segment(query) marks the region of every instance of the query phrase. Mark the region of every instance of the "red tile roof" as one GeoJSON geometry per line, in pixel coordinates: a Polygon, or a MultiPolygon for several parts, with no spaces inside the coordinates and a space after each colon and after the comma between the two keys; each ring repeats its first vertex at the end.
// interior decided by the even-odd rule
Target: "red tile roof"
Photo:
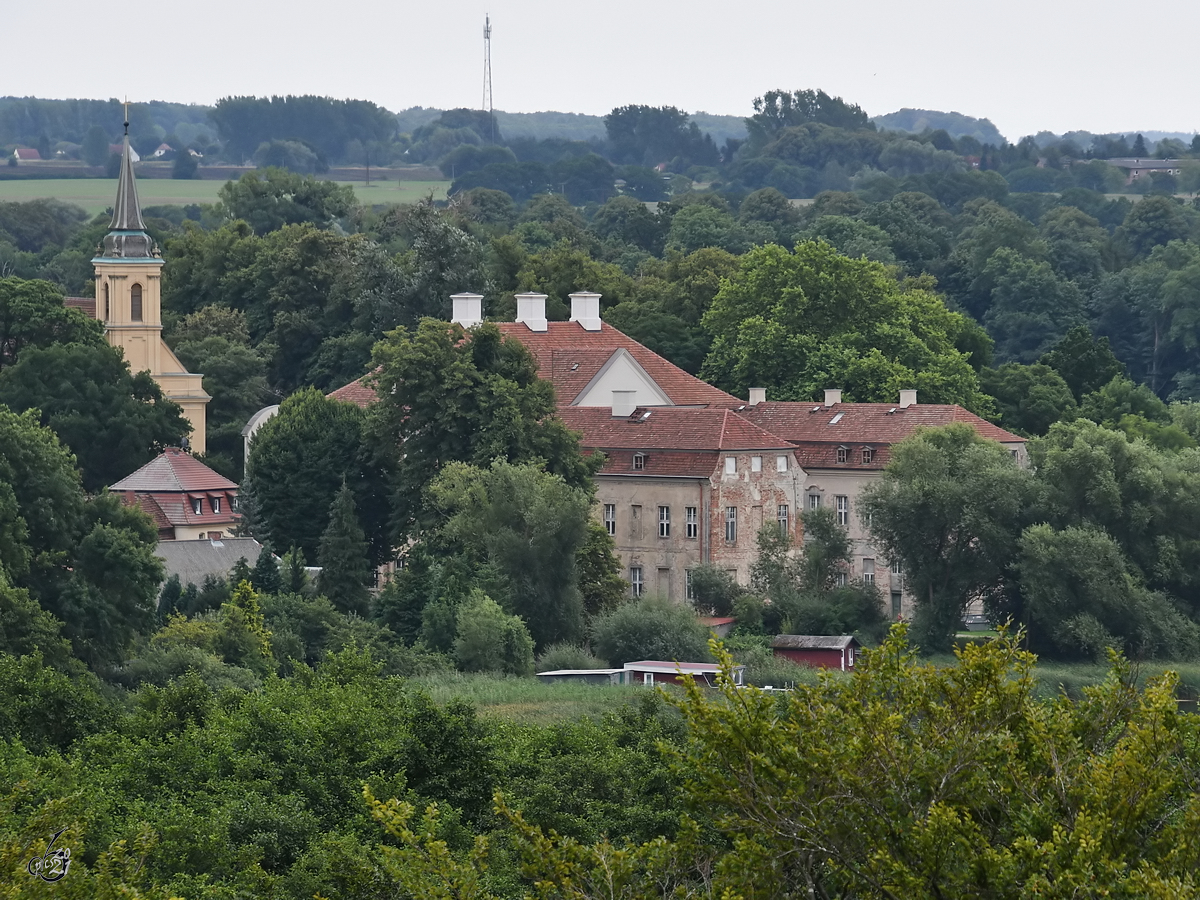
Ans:
{"type": "Polygon", "coordinates": [[[41,160],[40,152],[34,148],[18,148],[15,150],[16,158],[27,160],[41,160]]]}
{"type": "Polygon", "coordinates": [[[519,340],[531,351],[538,363],[541,376],[554,382],[560,406],[571,404],[618,349],[625,349],[676,405],[707,406],[731,406],[744,402],[696,378],[606,323],[602,323],[600,331],[587,331],[577,322],[549,322],[547,332],[532,332],[524,323],[495,323],[504,335],[519,340]]]}
{"type": "Polygon", "coordinates": [[[151,518],[160,532],[167,531],[173,532],[173,524],[161,507],[152,496],[145,494],[132,494],[133,503],[151,518]]]}
{"type": "Polygon", "coordinates": [[[64,302],[65,307],[78,309],[86,314],[90,318],[96,318],[96,302],[95,298],[76,297],[65,297],[64,302]]]}
{"type": "Polygon", "coordinates": [[[378,399],[375,389],[364,383],[375,373],[371,373],[363,377],[327,394],[327,398],[353,403],[361,408],[366,408],[374,403],[378,399]]]}
{"type": "Polygon", "coordinates": [[[673,407],[638,408],[630,417],[613,417],[609,407],[560,407],[559,416],[568,427],[582,433],[584,446],[605,450],[612,449],[648,450],[653,449],[727,451],[742,451],[793,448],[787,441],[747,421],[728,409],[673,407]]]}
{"type": "Polygon", "coordinates": [[[130,475],[111,486],[112,492],[129,491],[143,493],[175,493],[237,490],[237,485],[209,468],[181,449],[170,448],[130,475]]]}
{"type": "Polygon", "coordinates": [[[776,401],[763,403],[740,410],[738,414],[795,444],[817,442],[835,445],[843,443],[893,444],[907,438],[918,427],[936,427],[958,422],[970,424],[982,437],[1004,443],[1024,443],[1025,439],[1009,432],[956,405],[940,404],[917,404],[901,409],[898,404],[842,403],[826,406],[816,402],[809,403],[776,401]]]}

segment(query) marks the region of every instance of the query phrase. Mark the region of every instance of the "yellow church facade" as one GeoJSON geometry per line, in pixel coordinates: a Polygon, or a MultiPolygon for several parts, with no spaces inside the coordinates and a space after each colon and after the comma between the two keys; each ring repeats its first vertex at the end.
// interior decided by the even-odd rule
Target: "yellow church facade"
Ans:
{"type": "Polygon", "coordinates": [[[211,398],[202,388],[202,375],[188,372],[162,338],[161,309],[161,274],[164,263],[155,242],[145,231],[134,178],[128,135],[125,135],[117,196],[110,228],[93,263],[95,274],[95,317],[104,324],[107,339],[112,346],[121,348],[133,372],[148,371],[166,396],[179,405],[193,428],[189,445],[194,452],[204,453],[206,449],[206,406],[211,398]]]}

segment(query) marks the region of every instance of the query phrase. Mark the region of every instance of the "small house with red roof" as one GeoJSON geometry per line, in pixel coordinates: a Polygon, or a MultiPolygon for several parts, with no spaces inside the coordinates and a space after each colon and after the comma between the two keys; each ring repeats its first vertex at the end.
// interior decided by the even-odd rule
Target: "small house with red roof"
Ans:
{"type": "Polygon", "coordinates": [[[39,151],[34,148],[16,148],[13,153],[12,157],[17,163],[39,161],[42,159],[39,151]]]}
{"type": "Polygon", "coordinates": [[[237,485],[209,468],[180,448],[169,448],[135,472],[111,486],[109,491],[118,495],[126,505],[139,507],[155,521],[160,541],[205,539],[221,541],[241,519],[236,510],[237,485]]]}

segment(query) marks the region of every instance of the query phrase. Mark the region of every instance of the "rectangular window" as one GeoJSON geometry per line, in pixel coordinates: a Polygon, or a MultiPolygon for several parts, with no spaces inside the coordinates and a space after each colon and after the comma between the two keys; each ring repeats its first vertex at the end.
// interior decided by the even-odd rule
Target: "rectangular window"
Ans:
{"type": "Polygon", "coordinates": [[[659,538],[668,538],[670,535],[670,509],[667,505],[658,507],[659,519],[659,538]]]}
{"type": "Polygon", "coordinates": [[[789,532],[789,506],[786,504],[779,504],[777,508],[777,519],[779,528],[781,533],[786,534],[789,532]]]}
{"type": "Polygon", "coordinates": [[[835,583],[837,587],[845,587],[847,584],[847,573],[844,571],[838,571],[835,576],[835,583]]]}
{"type": "Polygon", "coordinates": [[[727,543],[731,544],[736,543],[737,535],[737,507],[730,506],[726,508],[725,537],[727,543]]]}
{"type": "Polygon", "coordinates": [[[643,470],[645,467],[645,458],[644,454],[639,453],[634,455],[633,460],[633,468],[636,470],[643,470]]]}
{"type": "Polygon", "coordinates": [[[845,447],[837,447],[837,463],[846,463],[848,460],[848,449],[845,447]]]}
{"type": "Polygon", "coordinates": [[[694,507],[686,507],[686,514],[685,518],[686,524],[686,538],[698,538],[698,508],[694,507]]]}
{"type": "Polygon", "coordinates": [[[864,558],[863,563],[863,579],[864,583],[869,585],[874,584],[875,578],[875,563],[874,559],[868,558],[864,558]]]}
{"type": "Polygon", "coordinates": [[[901,563],[897,560],[893,560],[891,564],[891,573],[895,575],[902,575],[901,563]]]}
{"type": "Polygon", "coordinates": [[[693,583],[693,573],[691,569],[685,569],[685,596],[688,601],[693,601],[695,598],[693,583]]]}
{"type": "Polygon", "coordinates": [[[221,509],[221,499],[218,497],[212,497],[210,501],[212,508],[213,513],[220,513],[221,509]]]}
{"type": "Polygon", "coordinates": [[[864,447],[862,450],[862,464],[869,464],[872,462],[873,452],[870,447],[864,447]]]}
{"type": "Polygon", "coordinates": [[[777,472],[783,473],[788,471],[788,457],[784,455],[781,455],[776,457],[776,466],[777,472]]]}
{"type": "Polygon", "coordinates": [[[736,457],[725,457],[725,474],[736,474],[737,470],[737,462],[736,457]]]}
{"type": "Polygon", "coordinates": [[[751,456],[751,472],[762,472],[762,456],[751,456]]]}
{"type": "Polygon", "coordinates": [[[897,619],[901,616],[902,610],[902,593],[899,591],[891,591],[891,601],[892,615],[893,619],[897,619]]]}
{"type": "Polygon", "coordinates": [[[836,495],[835,501],[837,524],[841,526],[848,526],[849,522],[849,498],[845,495],[836,495]]]}
{"type": "Polygon", "coordinates": [[[630,567],[630,580],[632,596],[637,597],[642,596],[643,590],[643,569],[640,567],[630,567]]]}
{"type": "Polygon", "coordinates": [[[604,523],[606,532],[610,536],[615,536],[616,526],[616,508],[615,504],[604,504],[604,523]]]}
{"type": "Polygon", "coordinates": [[[809,510],[816,510],[821,508],[822,504],[821,502],[822,498],[820,494],[809,494],[809,510]]]}
{"type": "Polygon", "coordinates": [[[194,514],[198,515],[202,514],[202,498],[193,498],[191,501],[192,508],[194,514]]]}

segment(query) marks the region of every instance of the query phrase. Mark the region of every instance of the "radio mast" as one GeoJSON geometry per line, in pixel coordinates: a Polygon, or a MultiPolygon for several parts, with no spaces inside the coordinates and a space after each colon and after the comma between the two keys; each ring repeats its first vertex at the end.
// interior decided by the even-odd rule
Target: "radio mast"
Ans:
{"type": "Polygon", "coordinates": [[[491,34],[490,15],[485,15],[484,42],[484,73],[483,110],[488,113],[490,124],[490,142],[495,144],[495,123],[493,109],[491,64],[490,45],[491,34]]]}

